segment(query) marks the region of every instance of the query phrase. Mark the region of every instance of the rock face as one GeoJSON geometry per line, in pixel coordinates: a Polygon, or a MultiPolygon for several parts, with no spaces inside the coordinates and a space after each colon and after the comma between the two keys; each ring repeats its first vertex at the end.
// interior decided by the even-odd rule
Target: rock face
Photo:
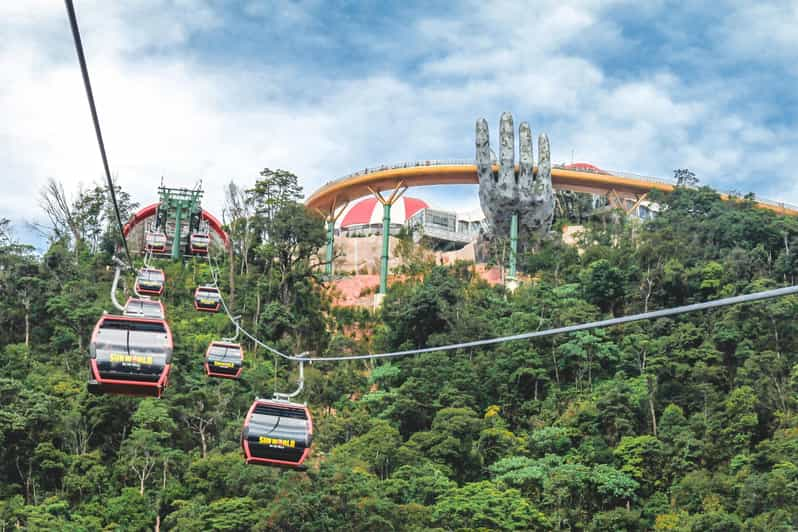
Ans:
{"type": "Polygon", "coordinates": [[[532,133],[528,124],[524,122],[519,125],[519,165],[515,167],[515,144],[513,116],[506,112],[501,115],[499,131],[499,153],[498,170],[493,170],[496,161],[490,146],[488,122],[483,118],[476,121],[476,165],[478,170],[480,203],[488,223],[489,231],[485,238],[509,237],[512,214],[518,212],[519,230],[519,251],[525,250],[534,236],[544,236],[550,229],[554,212],[554,195],[551,182],[551,165],[549,141],[545,134],[540,135],[538,141],[538,165],[535,173],[532,133]]]}

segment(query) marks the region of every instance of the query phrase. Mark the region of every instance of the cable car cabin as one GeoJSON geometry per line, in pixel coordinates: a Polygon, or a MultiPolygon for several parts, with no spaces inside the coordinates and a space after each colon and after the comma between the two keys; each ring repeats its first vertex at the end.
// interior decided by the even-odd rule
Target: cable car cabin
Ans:
{"type": "Polygon", "coordinates": [[[172,334],[166,321],[159,319],[142,318],[129,316],[103,315],[94,328],[90,345],[90,357],[91,379],[88,384],[89,392],[159,397],[167,383],[173,348],[172,334]]]}
{"type": "Polygon", "coordinates": [[[243,427],[241,441],[247,464],[259,464],[303,470],[307,467],[302,465],[310,452],[313,431],[312,420],[309,410],[305,405],[276,400],[256,399],[248,411],[243,427]]]}
{"type": "Polygon", "coordinates": [[[200,286],[196,288],[194,296],[194,303],[195,309],[199,311],[218,312],[221,307],[221,296],[217,287],[200,286]]]}
{"type": "Polygon", "coordinates": [[[144,268],[139,271],[136,281],[135,288],[136,292],[143,294],[156,295],[161,296],[164,290],[165,278],[163,270],[144,268]]]}
{"type": "Polygon", "coordinates": [[[197,254],[204,255],[208,253],[209,246],[210,242],[210,238],[209,234],[205,233],[191,233],[189,240],[189,245],[191,254],[197,254]]]}
{"type": "Polygon", "coordinates": [[[206,351],[204,365],[207,376],[236,379],[240,377],[243,367],[243,350],[241,344],[219,341],[215,341],[211,343],[206,351]]]}
{"type": "Polygon", "coordinates": [[[145,246],[146,250],[156,253],[164,253],[166,249],[167,238],[165,233],[161,232],[147,232],[145,236],[145,246]]]}
{"type": "Polygon", "coordinates": [[[165,311],[162,302],[156,300],[133,298],[129,298],[125,305],[124,316],[140,317],[144,318],[161,319],[165,319],[165,311]]]}

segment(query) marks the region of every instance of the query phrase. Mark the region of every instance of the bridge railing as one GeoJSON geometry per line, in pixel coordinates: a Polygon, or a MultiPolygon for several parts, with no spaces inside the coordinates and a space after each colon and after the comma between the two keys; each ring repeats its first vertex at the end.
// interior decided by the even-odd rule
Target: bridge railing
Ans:
{"type": "Polygon", "coordinates": [[[568,165],[562,164],[551,165],[554,168],[566,169],[572,171],[583,173],[589,173],[603,175],[611,175],[644,182],[651,182],[668,185],[675,186],[676,182],[672,180],[646,175],[637,174],[629,172],[612,170],[594,170],[587,168],[568,168],[568,165]]]}
{"type": "MultiPolygon", "coordinates": [[[[348,179],[381,171],[428,166],[432,167],[437,166],[474,166],[476,162],[472,159],[436,159],[431,160],[407,161],[374,167],[368,167],[327,182],[325,186],[331,185],[348,179]]],[[[581,168],[576,169],[568,168],[570,170],[584,173],[607,174],[647,182],[653,182],[671,185],[675,185],[674,181],[651,176],[646,176],[628,172],[616,171],[606,171],[604,172],[581,168]]],[[[554,164],[552,168],[557,168],[566,169],[566,164],[554,164]]]]}
{"type": "Polygon", "coordinates": [[[784,209],[794,210],[794,211],[798,210],[798,205],[793,204],[785,202],[781,202],[755,196],[753,201],[760,203],[784,209]]]}
{"type": "MultiPolygon", "coordinates": [[[[431,160],[407,161],[363,169],[325,183],[325,187],[348,179],[381,171],[408,168],[430,166],[475,166],[475,159],[433,159],[431,160]]],[[[553,164],[553,168],[566,169],[577,172],[616,176],[638,181],[676,186],[675,180],[637,174],[623,171],[607,170],[602,171],[585,168],[567,168],[567,164],[553,164]]],[[[763,198],[756,196],[755,201],[766,205],[798,211],[798,205],[763,198]]]]}

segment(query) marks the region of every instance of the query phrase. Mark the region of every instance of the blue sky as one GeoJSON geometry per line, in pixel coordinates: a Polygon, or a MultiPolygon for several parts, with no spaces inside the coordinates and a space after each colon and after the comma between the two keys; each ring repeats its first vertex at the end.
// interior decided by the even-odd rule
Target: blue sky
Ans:
{"type": "MultiPolygon", "coordinates": [[[[712,186],[798,203],[798,187],[793,176],[798,164],[798,61],[798,4],[791,2],[540,1],[536,2],[246,2],[189,0],[75,1],[112,168],[121,183],[142,205],[152,200],[161,176],[172,186],[189,186],[203,178],[207,207],[220,212],[222,187],[230,180],[251,185],[261,167],[284,168],[297,172],[308,194],[328,180],[367,166],[410,160],[473,157],[473,122],[484,115],[495,132],[501,112],[508,111],[550,136],[554,162],[587,161],[605,168],[666,177],[677,167],[687,167],[712,186]]],[[[48,177],[60,179],[73,194],[103,177],[62,2],[52,0],[0,3],[0,64],[4,78],[0,90],[0,166],[6,193],[0,196],[0,216],[13,219],[18,234],[25,234],[24,221],[42,221],[36,196],[48,177]]],[[[471,209],[478,205],[475,187],[413,190],[413,194],[445,207],[471,209]]]]}

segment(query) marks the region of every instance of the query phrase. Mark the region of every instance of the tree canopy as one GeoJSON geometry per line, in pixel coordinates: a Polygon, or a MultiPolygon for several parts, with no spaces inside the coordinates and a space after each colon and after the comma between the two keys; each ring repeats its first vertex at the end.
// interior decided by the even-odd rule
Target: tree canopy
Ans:
{"type": "MultiPolygon", "coordinates": [[[[798,524],[798,299],[794,297],[582,333],[378,362],[317,363],[307,368],[306,399],[315,419],[315,442],[307,473],[245,465],[238,445],[243,418],[253,397],[292,387],[296,370],[247,340],[243,381],[207,380],[201,361],[208,342],[234,332],[225,316],[195,313],[190,302],[195,285],[212,280],[206,261],[160,262],[166,273],[164,301],[175,344],[171,383],[161,400],[87,394],[87,346],[92,327],[109,303],[111,255],[118,237],[108,219],[108,199],[100,186],[71,194],[54,180],[43,193],[42,204],[53,224],[48,247],[41,255],[17,240],[7,220],[0,222],[0,529],[65,530],[628,530],[794,530],[798,524]]],[[[513,292],[482,282],[467,263],[445,267],[419,259],[402,281],[392,284],[380,310],[334,308],[316,256],[325,239],[323,221],[301,205],[299,179],[288,171],[264,169],[253,187],[228,185],[227,227],[233,239],[232,253],[221,256],[221,290],[237,292],[232,311],[261,339],[289,352],[309,351],[318,356],[430,346],[542,329],[757,291],[794,282],[798,271],[798,220],[756,208],[749,199],[726,203],[687,170],[676,171],[681,183],[671,195],[652,194],[662,209],[649,222],[591,213],[586,202],[570,198],[576,218],[586,226],[576,248],[555,237],[542,242],[521,263],[530,280],[513,292]]]]}

